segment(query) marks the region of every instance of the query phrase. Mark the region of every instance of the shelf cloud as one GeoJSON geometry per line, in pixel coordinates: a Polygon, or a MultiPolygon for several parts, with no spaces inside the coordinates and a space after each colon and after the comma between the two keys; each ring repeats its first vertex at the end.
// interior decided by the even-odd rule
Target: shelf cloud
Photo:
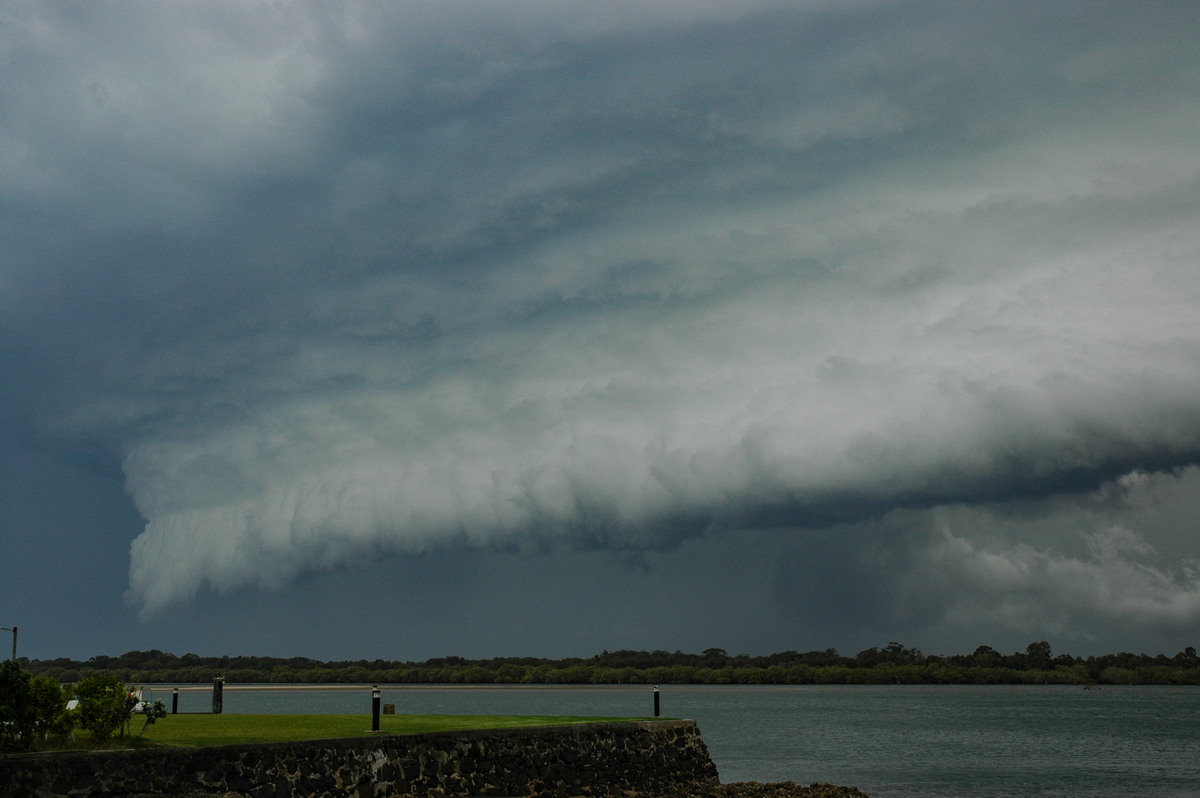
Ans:
{"type": "MultiPolygon", "coordinates": [[[[4,391],[5,412],[52,445],[121,465],[125,487],[147,523],[130,547],[128,598],[149,619],[209,591],[278,590],[314,573],[358,568],[372,557],[458,550],[506,553],[614,551],[637,558],[708,539],[757,541],[766,530],[821,543],[839,578],[877,584],[852,608],[897,626],[989,624],[1078,635],[1111,620],[1185,630],[1200,620],[1200,575],[1178,526],[1129,516],[1175,486],[1194,487],[1200,444],[1200,150],[1196,146],[1199,17],[1192,4],[1047,3],[1017,13],[1005,3],[603,4],[538,3],[342,6],[305,4],[20,5],[4,13],[9,65],[0,118],[0,184],[4,184],[3,362],[28,388],[4,391]]],[[[784,609],[818,601],[813,551],[802,548],[776,561],[774,596],[784,609]]]]}

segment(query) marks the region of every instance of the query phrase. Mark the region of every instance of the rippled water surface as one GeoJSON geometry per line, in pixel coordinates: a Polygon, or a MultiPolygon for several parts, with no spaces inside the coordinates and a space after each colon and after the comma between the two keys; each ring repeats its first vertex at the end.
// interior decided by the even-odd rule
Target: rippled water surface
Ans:
{"type": "MultiPolygon", "coordinates": [[[[1025,796],[1154,796],[1158,798],[1200,798],[1200,688],[1112,687],[1096,690],[1057,686],[826,686],[776,687],[662,686],[660,696],[663,715],[696,719],[723,781],[822,781],[857,786],[879,798],[981,798],[1025,796]]],[[[382,700],[404,713],[642,716],[652,714],[652,693],[649,687],[521,688],[406,687],[384,685],[382,700]]],[[[365,689],[245,689],[230,685],[224,692],[224,712],[370,713],[370,692],[365,689]]],[[[182,691],[180,711],[206,711],[211,705],[210,691],[182,691]]],[[[170,704],[170,690],[154,692],[170,704]]]]}

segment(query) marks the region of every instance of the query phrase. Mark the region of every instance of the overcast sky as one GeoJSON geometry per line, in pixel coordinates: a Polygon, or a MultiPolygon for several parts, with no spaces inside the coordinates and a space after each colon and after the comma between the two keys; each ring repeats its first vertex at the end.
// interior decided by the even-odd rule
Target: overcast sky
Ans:
{"type": "Polygon", "coordinates": [[[0,6],[0,621],[20,628],[21,655],[44,658],[137,650],[346,658],[581,656],[622,648],[761,653],[834,647],[846,654],[895,641],[938,654],[1049,641],[1056,653],[1175,652],[1200,640],[1200,4],[1188,2],[403,2],[9,2],[0,6]]]}

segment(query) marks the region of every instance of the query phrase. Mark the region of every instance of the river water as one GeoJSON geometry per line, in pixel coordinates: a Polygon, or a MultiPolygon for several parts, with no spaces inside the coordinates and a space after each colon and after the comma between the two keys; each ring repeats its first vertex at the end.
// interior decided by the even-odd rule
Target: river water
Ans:
{"type": "MultiPolygon", "coordinates": [[[[1200,798],[1200,687],[1105,687],[1099,690],[1054,686],[663,686],[660,693],[662,716],[696,719],[723,782],[791,780],[803,784],[818,781],[857,786],[877,798],[1012,798],[1022,796],[1200,798]]],[[[553,687],[452,687],[383,685],[382,704],[395,704],[397,713],[619,716],[647,716],[653,713],[652,690],[647,686],[553,687]]],[[[256,689],[230,685],[224,691],[225,713],[371,713],[369,688],[256,689]]],[[[211,689],[181,691],[180,712],[211,709],[211,689]]],[[[170,688],[157,688],[148,697],[170,701],[170,688]]]]}

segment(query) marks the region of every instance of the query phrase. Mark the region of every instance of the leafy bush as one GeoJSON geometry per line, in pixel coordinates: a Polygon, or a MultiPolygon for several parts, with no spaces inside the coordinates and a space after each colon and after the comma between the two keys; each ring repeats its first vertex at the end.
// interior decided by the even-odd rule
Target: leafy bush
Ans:
{"type": "Polygon", "coordinates": [[[160,699],[153,702],[154,703],[143,702],[140,708],[136,711],[144,716],[145,720],[139,736],[143,736],[148,726],[154,723],[159,719],[167,717],[167,713],[165,703],[160,699]]]}
{"type": "Polygon", "coordinates": [[[96,742],[105,742],[118,732],[125,733],[136,698],[128,693],[122,681],[109,674],[95,674],[82,680],[76,687],[76,695],[79,701],[78,709],[80,725],[92,734],[96,742]]]}
{"type": "Polygon", "coordinates": [[[23,750],[29,747],[32,735],[31,699],[30,676],[14,662],[5,660],[0,666],[0,748],[7,750],[23,750]]]}
{"type": "Polygon", "coordinates": [[[65,737],[71,727],[71,716],[65,711],[65,695],[56,681],[46,676],[32,677],[15,662],[10,660],[0,663],[0,750],[29,750],[37,741],[52,737],[65,737]]]}
{"type": "Polygon", "coordinates": [[[35,676],[30,680],[31,696],[35,719],[35,732],[40,739],[65,739],[74,727],[75,716],[66,709],[68,696],[57,681],[47,676],[35,676]]]}

